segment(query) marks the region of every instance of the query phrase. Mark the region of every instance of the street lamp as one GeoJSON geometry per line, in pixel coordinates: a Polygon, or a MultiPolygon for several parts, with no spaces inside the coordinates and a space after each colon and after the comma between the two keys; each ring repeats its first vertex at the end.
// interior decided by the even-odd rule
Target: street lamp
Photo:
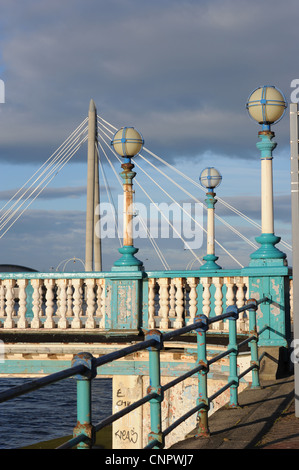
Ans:
{"type": "Polygon", "coordinates": [[[215,205],[217,201],[215,198],[216,193],[214,191],[215,188],[221,184],[222,177],[218,170],[213,167],[207,167],[202,171],[200,175],[199,180],[202,186],[206,188],[207,190],[205,202],[207,207],[207,254],[202,258],[207,262],[198,269],[203,270],[210,270],[221,269],[221,267],[214,262],[219,258],[215,254],[215,226],[214,217],[215,205]]]}
{"type": "Polygon", "coordinates": [[[132,221],[133,217],[133,179],[137,174],[133,171],[134,165],[131,160],[135,156],[141,151],[144,141],[139,132],[132,127],[122,127],[113,136],[111,143],[116,153],[124,159],[124,162],[121,166],[123,171],[120,175],[123,180],[124,202],[123,237],[123,247],[118,250],[123,255],[119,260],[114,263],[114,266],[141,266],[142,262],[134,257],[134,254],[138,252],[138,249],[133,246],[133,225],[132,221]]]}
{"type": "Polygon", "coordinates": [[[252,92],[247,101],[246,107],[251,118],[262,126],[262,130],[258,133],[260,140],[256,145],[261,153],[261,224],[262,226],[261,235],[255,239],[261,246],[258,250],[251,255],[251,258],[256,260],[277,259],[285,259],[286,255],[274,246],[280,241],[280,237],[274,235],[273,185],[272,152],[277,144],[271,141],[275,135],[271,130],[271,126],[281,120],[285,112],[287,105],[286,100],[282,92],[273,86],[264,86],[256,89],[252,92]]]}

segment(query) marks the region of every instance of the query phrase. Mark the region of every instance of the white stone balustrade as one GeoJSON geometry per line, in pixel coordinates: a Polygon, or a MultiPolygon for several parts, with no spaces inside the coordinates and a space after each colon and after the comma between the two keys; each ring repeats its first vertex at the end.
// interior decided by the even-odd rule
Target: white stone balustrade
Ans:
{"type": "MultiPolygon", "coordinates": [[[[67,276],[63,278],[46,277],[44,272],[43,278],[23,278],[21,275],[0,279],[0,327],[5,329],[64,330],[69,328],[73,330],[84,330],[105,329],[105,316],[110,315],[112,298],[111,291],[107,290],[105,275],[101,279],[95,275],[89,278],[67,276]]],[[[144,328],[166,330],[180,328],[194,322],[196,315],[202,313],[209,317],[218,316],[225,312],[227,306],[234,305],[241,308],[248,299],[248,277],[219,275],[210,277],[206,275],[199,277],[180,277],[176,275],[166,277],[164,273],[153,272],[148,275],[148,302],[144,301],[142,306],[146,309],[142,312],[144,328]]],[[[238,333],[247,333],[249,328],[247,311],[240,313],[237,323],[238,333]]],[[[220,321],[210,324],[210,329],[228,333],[228,321],[220,321]]],[[[292,301],[293,297],[292,280],[290,278],[290,305],[291,317],[293,310],[292,301]]]]}
{"type": "Polygon", "coordinates": [[[65,329],[69,328],[81,330],[103,328],[103,324],[105,304],[105,279],[100,278],[84,279],[69,279],[65,278],[59,279],[40,279],[36,278],[28,279],[21,278],[13,279],[0,279],[0,327],[7,329],[29,329],[40,330],[65,329]]]}
{"type": "MultiPolygon", "coordinates": [[[[193,323],[196,315],[203,312],[207,317],[220,315],[225,312],[227,306],[235,304],[240,308],[244,305],[247,299],[248,285],[248,277],[210,277],[204,276],[199,278],[195,277],[161,278],[148,278],[149,292],[148,308],[149,328],[160,328],[161,330],[174,329],[193,323]]],[[[248,317],[245,312],[242,312],[237,323],[238,332],[248,332],[248,317]]],[[[228,331],[228,321],[217,322],[212,323],[210,329],[217,330],[228,331]]]]}

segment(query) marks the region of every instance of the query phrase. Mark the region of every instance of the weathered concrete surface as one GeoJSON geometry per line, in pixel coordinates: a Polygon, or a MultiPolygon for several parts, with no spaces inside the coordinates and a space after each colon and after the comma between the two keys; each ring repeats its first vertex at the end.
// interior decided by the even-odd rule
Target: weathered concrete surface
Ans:
{"type": "Polygon", "coordinates": [[[214,413],[209,420],[210,437],[201,439],[191,438],[184,439],[171,447],[171,449],[254,449],[271,428],[280,415],[290,404],[294,397],[294,380],[293,375],[273,381],[263,381],[261,390],[252,390],[248,388],[239,395],[239,400],[240,408],[232,410],[223,407],[214,413]]]}

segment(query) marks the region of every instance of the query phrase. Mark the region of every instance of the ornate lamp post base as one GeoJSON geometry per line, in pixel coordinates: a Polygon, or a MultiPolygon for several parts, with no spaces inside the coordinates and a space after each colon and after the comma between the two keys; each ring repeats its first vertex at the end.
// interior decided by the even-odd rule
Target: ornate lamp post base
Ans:
{"type": "MultiPolygon", "coordinates": [[[[263,233],[258,237],[256,237],[256,241],[261,244],[260,248],[250,255],[251,260],[263,260],[264,262],[272,260],[283,260],[287,258],[286,254],[279,250],[275,245],[280,242],[280,237],[278,237],[272,233],[263,233]]],[[[278,264],[283,264],[282,262],[278,264]]]]}
{"type": "Polygon", "coordinates": [[[133,246],[123,246],[123,247],[119,249],[119,251],[123,256],[118,260],[114,263],[114,267],[128,267],[135,266],[139,267],[143,266],[143,263],[134,256],[139,250],[133,246]]]}
{"type": "Polygon", "coordinates": [[[204,265],[200,266],[199,270],[201,271],[204,270],[218,270],[223,268],[214,262],[218,260],[218,257],[212,254],[208,254],[203,257],[203,258],[206,262],[204,265]]]}

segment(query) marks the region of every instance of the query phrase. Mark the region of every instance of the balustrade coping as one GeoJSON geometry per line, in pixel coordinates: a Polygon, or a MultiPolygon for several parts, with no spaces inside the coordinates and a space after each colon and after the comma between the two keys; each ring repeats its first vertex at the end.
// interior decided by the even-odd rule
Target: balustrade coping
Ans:
{"type": "Polygon", "coordinates": [[[19,279],[99,279],[104,278],[111,279],[134,278],[132,279],[153,278],[190,278],[195,277],[202,278],[225,277],[234,277],[263,276],[272,276],[287,275],[292,276],[292,268],[287,266],[273,267],[260,266],[258,267],[247,267],[240,269],[224,269],[212,271],[188,270],[150,271],[102,271],[100,272],[96,271],[71,272],[0,272],[0,280],[19,279]]]}

